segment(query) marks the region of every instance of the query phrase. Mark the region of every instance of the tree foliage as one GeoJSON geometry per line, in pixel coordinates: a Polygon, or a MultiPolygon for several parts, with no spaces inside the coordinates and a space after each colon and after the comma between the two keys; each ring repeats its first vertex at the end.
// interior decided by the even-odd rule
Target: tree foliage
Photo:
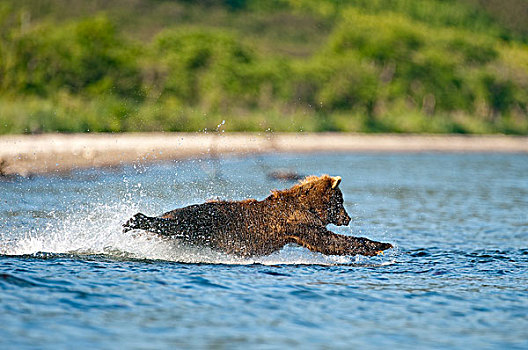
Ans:
{"type": "Polygon", "coordinates": [[[216,13],[217,26],[187,23],[165,28],[146,41],[136,40],[118,25],[120,16],[110,10],[85,18],[27,20],[27,9],[0,5],[0,133],[55,131],[125,131],[148,130],[189,131],[217,127],[219,121],[226,120],[227,130],[316,130],[423,132],[491,132],[528,133],[528,49],[522,37],[500,25],[477,7],[454,1],[425,0],[420,2],[404,0],[377,1],[277,0],[265,3],[248,1],[210,1],[214,10],[183,2],[177,4],[182,13],[216,13]],[[285,24],[284,38],[277,38],[276,32],[268,28],[285,18],[310,18],[329,30],[324,39],[309,55],[283,54],[295,42],[310,41],[311,37],[285,24]],[[263,36],[260,41],[249,37],[243,29],[254,30],[259,24],[263,36]],[[271,39],[284,49],[279,52],[269,49],[271,39]]]}

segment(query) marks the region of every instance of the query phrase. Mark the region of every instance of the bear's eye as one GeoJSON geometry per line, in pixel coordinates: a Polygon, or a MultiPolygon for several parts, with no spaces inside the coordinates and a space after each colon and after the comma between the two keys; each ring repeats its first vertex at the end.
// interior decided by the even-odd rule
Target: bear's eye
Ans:
{"type": "Polygon", "coordinates": [[[340,192],[336,192],[333,197],[332,200],[333,203],[342,204],[343,204],[344,200],[343,199],[342,193],[339,191],[340,192]]]}

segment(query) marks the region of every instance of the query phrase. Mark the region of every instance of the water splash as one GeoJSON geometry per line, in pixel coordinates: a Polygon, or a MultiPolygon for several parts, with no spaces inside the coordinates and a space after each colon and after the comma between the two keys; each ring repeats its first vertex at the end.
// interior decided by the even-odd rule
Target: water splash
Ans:
{"type": "Polygon", "coordinates": [[[127,252],[134,256],[150,256],[154,258],[162,258],[163,254],[161,240],[157,240],[153,237],[124,235],[121,231],[121,224],[128,216],[137,211],[133,207],[123,204],[98,204],[73,212],[66,213],[61,215],[53,214],[44,227],[36,228],[11,239],[0,247],[0,253],[7,255],[21,255],[34,254],[40,252],[55,253],[106,254],[115,251],[127,252]],[[151,256],[153,252],[158,252],[160,256],[151,256]]]}

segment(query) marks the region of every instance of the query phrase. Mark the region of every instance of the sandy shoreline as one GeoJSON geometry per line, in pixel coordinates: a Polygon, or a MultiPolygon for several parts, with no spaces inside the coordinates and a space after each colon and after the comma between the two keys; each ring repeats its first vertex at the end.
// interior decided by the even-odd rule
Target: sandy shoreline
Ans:
{"type": "Polygon", "coordinates": [[[210,134],[186,133],[132,133],[128,134],[66,134],[14,135],[0,136],[0,175],[9,175],[16,174],[24,176],[42,173],[63,172],[81,168],[116,166],[136,162],[148,162],[196,157],[210,157],[231,154],[241,154],[287,152],[298,153],[321,152],[463,152],[528,153],[528,137],[522,137],[495,135],[477,136],[443,135],[397,135],[391,134],[373,135],[330,133],[311,134],[267,133],[258,134],[246,133],[210,134]]]}

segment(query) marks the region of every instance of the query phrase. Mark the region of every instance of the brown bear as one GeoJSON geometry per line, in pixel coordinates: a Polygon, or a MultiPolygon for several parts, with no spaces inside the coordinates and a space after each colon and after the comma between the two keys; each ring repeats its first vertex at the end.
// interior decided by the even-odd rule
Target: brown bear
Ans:
{"type": "Polygon", "coordinates": [[[271,195],[260,201],[253,199],[238,201],[212,201],[173,210],[158,217],[151,217],[138,213],[123,225],[125,232],[135,229],[145,230],[165,236],[178,238],[193,245],[206,246],[219,251],[243,257],[267,255],[279,250],[289,243],[296,243],[312,251],[330,255],[354,255],[359,254],[369,256],[376,255],[387,249],[392,248],[392,244],[373,241],[366,238],[347,236],[333,233],[326,228],[327,224],[348,225],[351,220],[343,205],[343,195],[338,186],[342,177],[323,176],[309,176],[289,189],[278,191],[272,191],[271,195]]]}

